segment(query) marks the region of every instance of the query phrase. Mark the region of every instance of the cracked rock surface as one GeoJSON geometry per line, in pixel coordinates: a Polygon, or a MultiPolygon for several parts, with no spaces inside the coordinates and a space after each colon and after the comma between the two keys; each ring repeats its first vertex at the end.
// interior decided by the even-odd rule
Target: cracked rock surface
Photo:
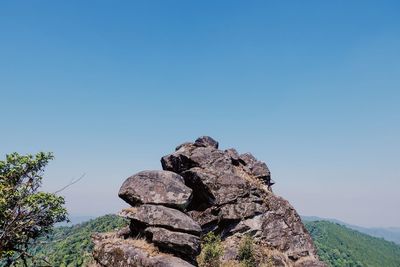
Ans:
{"type": "Polygon", "coordinates": [[[325,266],[317,257],[316,250],[311,238],[293,207],[285,200],[272,192],[271,172],[265,163],[258,160],[250,153],[239,154],[235,149],[220,150],[218,141],[204,135],[193,142],[186,142],[176,147],[175,151],[161,158],[162,171],[143,171],[128,178],[121,187],[118,195],[132,207],[123,210],[120,215],[130,220],[130,226],[112,234],[98,235],[94,237],[94,259],[101,266],[197,266],[196,257],[200,252],[200,241],[202,236],[211,231],[221,236],[224,251],[222,261],[237,261],[240,241],[246,235],[253,236],[258,266],[268,261],[277,266],[325,266]]]}

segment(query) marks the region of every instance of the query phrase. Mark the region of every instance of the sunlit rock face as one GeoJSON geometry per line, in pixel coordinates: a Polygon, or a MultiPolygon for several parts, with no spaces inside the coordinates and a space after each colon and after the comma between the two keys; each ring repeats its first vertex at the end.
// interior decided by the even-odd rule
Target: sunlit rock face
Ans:
{"type": "Polygon", "coordinates": [[[185,209],[188,205],[192,194],[192,190],[186,186],[185,186],[183,178],[178,174],[168,171],[143,171],[130,177],[124,182],[119,191],[119,197],[126,201],[128,203],[134,206],[138,204],[157,204],[181,209],[185,209]]]}
{"type": "Polygon", "coordinates": [[[258,160],[250,153],[239,154],[235,149],[220,150],[218,141],[204,135],[193,142],[187,142],[177,146],[174,152],[161,158],[162,171],[143,171],[128,178],[123,184],[118,195],[133,207],[121,211],[120,215],[130,220],[130,226],[114,234],[96,235],[94,255],[96,262],[102,266],[197,266],[196,257],[201,252],[200,245],[201,237],[211,231],[221,236],[224,253],[221,262],[237,262],[241,240],[245,236],[251,236],[254,241],[254,250],[257,267],[267,263],[276,266],[325,266],[318,258],[311,238],[293,207],[285,200],[273,193],[271,188],[273,184],[270,171],[265,163],[258,160]]]}

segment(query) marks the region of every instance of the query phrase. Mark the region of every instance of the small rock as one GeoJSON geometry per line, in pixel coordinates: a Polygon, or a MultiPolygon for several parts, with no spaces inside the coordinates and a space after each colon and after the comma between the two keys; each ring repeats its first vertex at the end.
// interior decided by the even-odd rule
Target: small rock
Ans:
{"type": "Polygon", "coordinates": [[[233,165],[238,165],[240,162],[239,154],[238,153],[234,148],[230,148],[230,149],[225,150],[225,152],[231,159],[233,165]]]}
{"type": "Polygon", "coordinates": [[[131,233],[130,227],[128,226],[126,226],[120,229],[116,232],[116,236],[119,238],[121,238],[125,239],[130,237],[131,233]]]}
{"type": "Polygon", "coordinates": [[[197,139],[194,144],[197,146],[199,146],[208,147],[206,146],[212,147],[216,149],[218,149],[219,143],[217,141],[212,138],[208,136],[202,136],[197,139]]]}
{"type": "Polygon", "coordinates": [[[244,153],[239,156],[240,160],[245,163],[246,168],[245,168],[249,173],[253,175],[257,178],[266,178],[264,177],[270,178],[271,175],[269,170],[267,166],[264,162],[259,161],[250,153],[244,153]]]}
{"type": "Polygon", "coordinates": [[[192,145],[194,144],[190,142],[187,142],[183,143],[179,145],[175,148],[175,151],[177,151],[181,149],[182,148],[184,148],[192,145]]]}

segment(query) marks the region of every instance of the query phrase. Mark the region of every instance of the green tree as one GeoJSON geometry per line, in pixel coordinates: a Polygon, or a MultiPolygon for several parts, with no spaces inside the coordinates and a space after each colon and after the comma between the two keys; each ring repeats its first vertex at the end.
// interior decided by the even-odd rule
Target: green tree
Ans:
{"type": "Polygon", "coordinates": [[[67,220],[67,212],[64,206],[65,203],[64,198],[53,193],[48,193],[39,191],[42,183],[43,171],[48,162],[54,158],[52,154],[40,152],[35,155],[20,155],[17,153],[6,155],[6,159],[0,162],[0,258],[6,262],[6,267],[21,261],[23,265],[27,266],[27,260],[30,256],[28,250],[34,240],[44,234],[49,232],[55,223],[67,220]]]}

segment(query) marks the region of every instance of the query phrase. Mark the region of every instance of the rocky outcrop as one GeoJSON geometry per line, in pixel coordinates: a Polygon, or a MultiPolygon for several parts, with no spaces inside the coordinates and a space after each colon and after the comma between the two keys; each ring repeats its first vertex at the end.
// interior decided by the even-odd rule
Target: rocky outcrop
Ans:
{"type": "Polygon", "coordinates": [[[271,189],[272,183],[270,171],[265,163],[257,160],[251,153],[240,154],[234,149],[220,150],[218,142],[207,136],[198,138],[193,144],[189,142],[178,146],[174,152],[161,158],[163,171],[145,171],[129,177],[122,186],[118,195],[133,207],[121,211],[120,215],[130,220],[130,227],[120,231],[112,237],[104,236],[95,238],[95,248],[94,257],[101,266],[121,266],[118,262],[125,262],[125,266],[180,266],[197,266],[196,257],[200,252],[200,237],[211,231],[221,236],[224,250],[222,261],[230,262],[238,259],[240,241],[246,235],[250,235],[254,241],[257,258],[257,266],[263,264],[267,261],[275,266],[326,266],[319,261],[311,238],[293,207],[285,200],[275,195],[271,189]],[[149,253],[143,244],[154,249],[158,252],[149,253]],[[142,246],[137,245],[140,239],[142,246]]]}

